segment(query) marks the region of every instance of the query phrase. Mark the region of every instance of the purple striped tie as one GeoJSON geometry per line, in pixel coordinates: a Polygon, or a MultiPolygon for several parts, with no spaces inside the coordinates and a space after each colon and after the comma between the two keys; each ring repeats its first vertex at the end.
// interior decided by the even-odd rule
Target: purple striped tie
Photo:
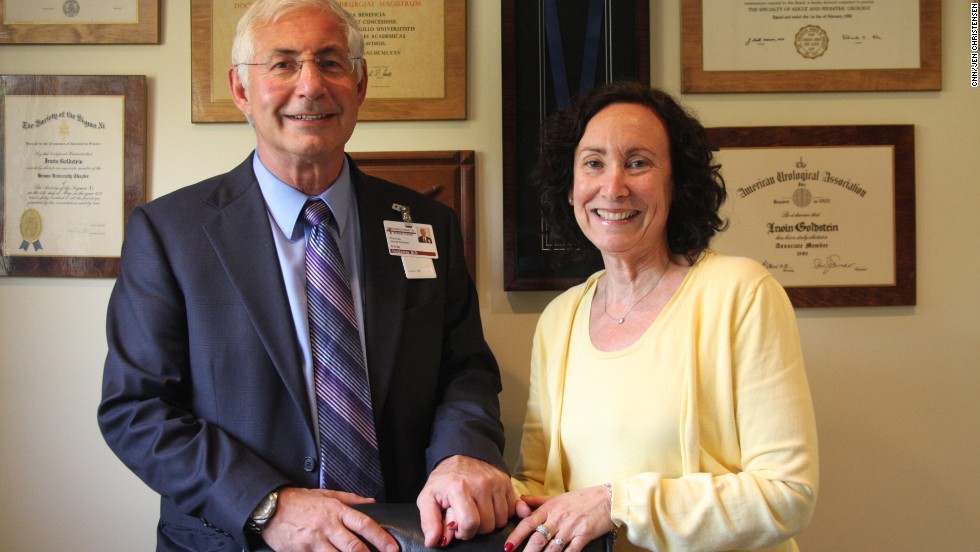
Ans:
{"type": "Polygon", "coordinates": [[[382,499],[383,485],[369,388],[348,277],[337,245],[328,228],[332,215],[327,205],[322,200],[311,200],[304,206],[303,214],[311,229],[306,256],[308,309],[317,403],[321,461],[320,476],[321,487],[355,493],[362,496],[382,499]]]}

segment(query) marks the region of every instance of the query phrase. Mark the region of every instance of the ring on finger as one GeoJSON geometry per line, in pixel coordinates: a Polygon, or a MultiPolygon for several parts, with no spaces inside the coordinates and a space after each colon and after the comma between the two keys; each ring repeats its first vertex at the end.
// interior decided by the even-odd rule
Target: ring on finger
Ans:
{"type": "Polygon", "coordinates": [[[546,541],[552,540],[552,535],[551,533],[544,524],[539,524],[534,530],[541,535],[546,541]]]}
{"type": "Polygon", "coordinates": [[[560,550],[564,550],[568,543],[567,543],[557,536],[556,536],[549,542],[554,545],[560,550]]]}

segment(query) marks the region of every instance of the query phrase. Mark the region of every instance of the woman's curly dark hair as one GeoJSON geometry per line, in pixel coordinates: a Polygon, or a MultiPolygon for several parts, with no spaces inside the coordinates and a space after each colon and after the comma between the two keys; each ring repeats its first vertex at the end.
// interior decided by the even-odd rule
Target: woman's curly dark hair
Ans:
{"type": "Polygon", "coordinates": [[[668,137],[672,171],[673,189],[667,224],[668,246],[673,253],[686,256],[692,262],[709,244],[712,237],[728,225],[717,213],[727,196],[724,180],[720,173],[720,166],[713,161],[712,149],[708,143],[704,127],[667,93],[633,81],[618,81],[594,88],[568,108],[556,112],[546,119],[541,133],[539,157],[533,175],[540,188],[540,198],[544,217],[553,238],[580,252],[595,252],[594,248],[579,228],[568,200],[573,184],[574,154],[588,123],[599,111],[612,104],[623,103],[644,105],[656,114],[664,125],[668,137]]]}

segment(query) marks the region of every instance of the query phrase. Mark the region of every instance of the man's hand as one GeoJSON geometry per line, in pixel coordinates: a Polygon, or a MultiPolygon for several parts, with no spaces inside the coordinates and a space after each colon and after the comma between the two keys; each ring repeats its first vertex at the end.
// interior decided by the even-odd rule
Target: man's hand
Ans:
{"type": "Polygon", "coordinates": [[[508,474],[489,464],[469,457],[457,455],[445,459],[433,470],[417,500],[426,547],[446,546],[455,538],[466,541],[478,534],[485,534],[504,526],[515,513],[516,497],[508,474]]]}
{"type": "Polygon", "coordinates": [[[262,530],[262,538],[275,551],[299,551],[342,550],[346,552],[368,552],[368,547],[359,539],[363,539],[382,552],[399,552],[398,543],[372,519],[347,505],[371,503],[375,500],[348,493],[319,489],[284,488],[280,491],[276,513],[262,530]]]}

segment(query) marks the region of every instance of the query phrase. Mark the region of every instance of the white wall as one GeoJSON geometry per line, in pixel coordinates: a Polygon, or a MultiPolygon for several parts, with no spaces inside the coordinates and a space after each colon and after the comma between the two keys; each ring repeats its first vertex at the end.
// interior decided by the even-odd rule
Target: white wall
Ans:
{"type": "MultiPolygon", "coordinates": [[[[980,192],[980,90],[969,88],[969,3],[951,0],[943,1],[943,88],[942,92],[703,95],[682,96],[708,126],[915,124],[918,303],[917,307],[798,310],[821,442],[821,493],[813,525],[798,539],[803,550],[968,550],[980,543],[980,473],[975,464],[980,455],[980,338],[978,332],[980,253],[980,192]]],[[[0,278],[0,548],[12,550],[151,550],[154,545],[156,497],[120,464],[103,443],[95,422],[105,344],[103,325],[112,280],[0,278]]],[[[487,335],[503,369],[505,391],[501,397],[509,436],[508,460],[515,458],[524,406],[531,333],[541,309],[555,293],[503,291],[502,185],[499,4],[486,0],[469,1],[469,119],[455,122],[360,123],[350,146],[351,151],[471,149],[477,151],[478,283],[487,335]]],[[[255,142],[246,125],[190,123],[190,3],[162,1],[162,41],[160,45],[0,46],[0,72],[7,74],[147,74],[149,118],[147,194],[150,199],[229,168],[245,157],[255,142]]],[[[680,79],[680,13],[675,1],[651,1],[652,82],[678,94],[680,79]]]]}

